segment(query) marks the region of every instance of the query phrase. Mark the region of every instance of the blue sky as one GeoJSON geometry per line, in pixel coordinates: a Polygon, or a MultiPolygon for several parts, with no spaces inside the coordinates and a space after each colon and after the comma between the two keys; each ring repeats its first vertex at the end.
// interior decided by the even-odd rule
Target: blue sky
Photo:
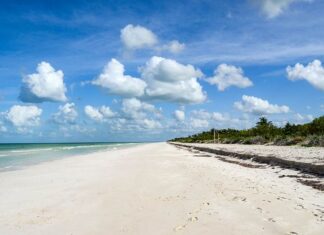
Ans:
{"type": "Polygon", "coordinates": [[[0,130],[1,142],[129,141],[163,140],[214,128],[247,128],[253,126],[260,116],[266,116],[277,125],[283,125],[287,122],[300,123],[308,122],[324,113],[324,69],[322,64],[324,52],[324,2],[319,0],[285,0],[197,1],[49,1],[0,2],[0,130]]]}

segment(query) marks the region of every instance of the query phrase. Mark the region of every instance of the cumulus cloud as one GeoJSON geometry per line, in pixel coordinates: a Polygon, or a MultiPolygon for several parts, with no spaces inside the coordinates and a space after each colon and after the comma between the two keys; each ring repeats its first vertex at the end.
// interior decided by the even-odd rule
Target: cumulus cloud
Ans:
{"type": "Polygon", "coordinates": [[[235,119],[231,119],[229,115],[225,115],[221,113],[217,112],[209,112],[205,110],[201,109],[199,110],[195,110],[191,111],[190,121],[189,124],[192,129],[204,129],[213,127],[217,127],[224,128],[224,126],[233,126],[233,124],[237,124],[235,119]]]}
{"type": "Polygon", "coordinates": [[[174,118],[175,117],[177,121],[182,122],[185,120],[185,112],[182,110],[175,110],[174,114],[174,118]]]}
{"type": "Polygon", "coordinates": [[[179,63],[174,60],[154,56],[149,60],[143,68],[141,68],[141,74],[142,78],[146,81],[147,85],[146,90],[146,96],[150,98],[169,101],[173,102],[186,103],[200,103],[206,100],[206,96],[203,91],[201,86],[196,79],[203,76],[202,72],[191,65],[184,65],[179,63]]]}
{"type": "Polygon", "coordinates": [[[241,111],[258,115],[272,114],[287,113],[290,111],[289,107],[284,105],[280,106],[275,104],[271,104],[266,100],[265,100],[252,96],[243,95],[242,97],[242,101],[238,101],[234,103],[234,107],[241,111]]]}
{"type": "Polygon", "coordinates": [[[187,116],[185,122],[175,122],[167,124],[169,129],[170,127],[170,131],[181,131],[188,132],[189,130],[193,133],[198,131],[205,130],[212,128],[222,129],[227,128],[250,128],[256,123],[250,119],[249,115],[244,113],[242,117],[236,118],[232,118],[229,114],[225,113],[215,112],[209,112],[203,109],[198,110],[192,110],[187,116]]]}
{"type": "Polygon", "coordinates": [[[159,51],[167,51],[175,54],[179,53],[185,49],[185,44],[181,43],[177,40],[173,40],[166,43],[164,45],[159,43],[158,37],[149,29],[139,25],[134,26],[134,25],[130,24],[121,29],[120,37],[124,47],[128,50],[149,49],[153,49],[159,51]]]}
{"type": "Polygon", "coordinates": [[[303,115],[299,113],[296,113],[295,116],[294,115],[296,121],[300,123],[309,122],[313,120],[314,119],[313,115],[307,114],[309,115],[303,115]]]}
{"type": "Polygon", "coordinates": [[[65,102],[67,99],[66,94],[65,96],[66,88],[63,79],[64,75],[61,70],[55,70],[49,63],[45,62],[40,62],[37,67],[37,73],[31,74],[24,76],[19,98],[24,102],[34,103],[38,103],[46,101],[59,102],[65,102]]]}
{"type": "Polygon", "coordinates": [[[93,107],[94,106],[88,105],[86,107],[85,105],[84,111],[87,116],[92,119],[97,121],[101,121],[103,119],[103,115],[100,113],[98,109],[93,107]]]}
{"type": "Polygon", "coordinates": [[[315,60],[306,66],[305,66],[299,63],[297,63],[294,67],[288,66],[286,70],[287,72],[288,79],[293,81],[300,80],[305,80],[310,83],[310,84],[316,88],[324,91],[324,69],[320,60],[315,60]]]}
{"type": "Polygon", "coordinates": [[[311,2],[311,0],[251,0],[252,2],[258,6],[265,15],[269,18],[274,18],[278,16],[284,12],[286,10],[287,10],[290,5],[296,2],[311,2]]]}
{"type": "Polygon", "coordinates": [[[64,105],[60,105],[58,109],[58,112],[53,115],[53,120],[57,123],[62,124],[71,123],[69,124],[75,123],[76,120],[78,116],[75,105],[74,103],[67,103],[64,105]]]}
{"type": "Polygon", "coordinates": [[[146,87],[146,83],[140,79],[129,76],[124,74],[125,70],[123,65],[117,59],[112,59],[104,68],[103,72],[99,76],[96,80],[92,81],[92,84],[99,86],[106,89],[112,94],[131,97],[136,97],[143,96],[145,87],[146,87]]]}
{"type": "Polygon", "coordinates": [[[92,84],[97,85],[108,90],[109,93],[126,97],[136,97],[146,99],[153,99],[181,103],[200,103],[206,100],[206,95],[197,79],[203,76],[202,72],[191,65],[183,65],[174,60],[154,56],[146,63],[144,67],[140,68],[141,78],[135,78],[124,74],[124,67],[120,62],[113,58],[105,67],[103,71],[96,80],[92,81],[92,84]]]}
{"type": "Polygon", "coordinates": [[[117,114],[110,109],[110,107],[106,106],[101,106],[99,109],[99,110],[103,115],[104,117],[109,118],[115,117],[117,114]]]}
{"type": "Polygon", "coordinates": [[[145,48],[150,48],[157,44],[158,43],[158,39],[156,35],[150,30],[140,25],[134,26],[130,24],[126,26],[121,30],[120,39],[121,37],[122,42],[127,49],[133,50],[145,48]]]}
{"type": "Polygon", "coordinates": [[[8,121],[10,121],[15,127],[20,128],[35,126],[39,125],[40,119],[40,117],[42,113],[42,109],[38,108],[38,107],[33,105],[29,106],[28,106],[15,105],[11,107],[6,116],[8,121]]]}
{"type": "Polygon", "coordinates": [[[112,130],[117,131],[132,131],[136,130],[139,131],[146,130],[150,130],[155,129],[153,130],[161,129],[162,125],[159,120],[155,120],[161,118],[161,109],[157,109],[154,105],[147,103],[135,98],[128,98],[122,100],[121,107],[121,111],[119,115],[115,120],[111,120],[111,124],[112,130]]]}
{"type": "Polygon", "coordinates": [[[227,88],[231,86],[235,86],[241,88],[245,88],[253,85],[249,78],[245,77],[243,71],[240,67],[236,67],[232,65],[222,64],[220,64],[214,72],[214,76],[209,78],[207,78],[207,80],[210,84],[218,86],[218,90],[223,91],[227,88]]]}
{"type": "Polygon", "coordinates": [[[94,107],[90,105],[86,105],[84,109],[85,114],[91,119],[100,122],[104,121],[107,119],[115,117],[117,114],[110,109],[110,107],[106,106],[102,106],[99,108],[94,107]]]}
{"type": "Polygon", "coordinates": [[[139,126],[145,129],[158,129],[162,128],[162,126],[160,122],[156,120],[152,119],[148,119],[146,118],[142,120],[141,119],[136,121],[137,124],[139,124],[139,126]]]}
{"type": "Polygon", "coordinates": [[[209,127],[209,121],[205,119],[193,118],[191,118],[190,123],[191,127],[195,129],[203,129],[209,127]]]}
{"type": "Polygon", "coordinates": [[[162,127],[162,124],[157,120],[151,119],[153,118],[132,119],[120,118],[116,118],[118,119],[112,120],[110,127],[111,126],[112,131],[121,132],[133,131],[137,131],[150,130],[150,131],[155,130],[161,131],[162,127]]]}
{"type": "Polygon", "coordinates": [[[185,44],[183,43],[178,42],[180,41],[174,40],[172,41],[171,41],[162,47],[163,50],[166,50],[174,54],[175,54],[179,53],[185,49],[185,44]]]}
{"type": "Polygon", "coordinates": [[[201,109],[199,110],[195,110],[191,111],[191,116],[198,118],[205,119],[207,120],[211,118],[211,113],[210,113],[205,110],[201,109]]]}
{"type": "Polygon", "coordinates": [[[229,119],[226,117],[222,114],[218,112],[213,112],[211,118],[213,120],[220,122],[226,121],[229,119]]]}
{"type": "Polygon", "coordinates": [[[200,110],[193,110],[191,113],[191,114],[193,117],[208,120],[212,120],[222,122],[229,120],[229,117],[227,117],[221,113],[217,112],[208,112],[202,109],[200,110]]]}
{"type": "Polygon", "coordinates": [[[149,113],[152,114],[159,115],[160,111],[153,105],[145,102],[143,102],[135,98],[131,98],[127,99],[124,99],[122,102],[122,108],[121,108],[123,112],[127,118],[136,119],[142,119],[146,117],[148,112],[149,113]]]}

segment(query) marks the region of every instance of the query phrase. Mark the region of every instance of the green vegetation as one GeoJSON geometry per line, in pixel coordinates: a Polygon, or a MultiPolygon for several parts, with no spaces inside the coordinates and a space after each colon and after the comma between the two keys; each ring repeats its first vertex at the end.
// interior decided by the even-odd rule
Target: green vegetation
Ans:
{"type": "MultiPolygon", "coordinates": [[[[229,129],[225,129],[215,130],[217,143],[219,136],[219,142],[222,143],[257,144],[289,145],[294,145],[299,144],[305,146],[320,146],[324,147],[324,116],[315,119],[309,123],[297,125],[288,123],[283,127],[278,127],[264,117],[260,118],[255,127],[243,130],[229,129]]],[[[214,129],[209,130],[201,133],[186,137],[177,138],[170,140],[175,142],[198,143],[210,143],[214,141],[214,129]]]]}

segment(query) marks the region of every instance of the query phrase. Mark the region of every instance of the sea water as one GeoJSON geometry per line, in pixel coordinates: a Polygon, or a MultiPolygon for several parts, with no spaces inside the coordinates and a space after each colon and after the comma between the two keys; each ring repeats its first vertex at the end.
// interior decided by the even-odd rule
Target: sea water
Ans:
{"type": "Polygon", "coordinates": [[[132,146],[139,144],[140,143],[52,143],[30,144],[13,144],[0,144],[0,171],[6,171],[20,169],[24,167],[40,163],[42,162],[55,160],[63,158],[68,157],[100,151],[112,150],[113,149],[124,148],[132,146]]]}

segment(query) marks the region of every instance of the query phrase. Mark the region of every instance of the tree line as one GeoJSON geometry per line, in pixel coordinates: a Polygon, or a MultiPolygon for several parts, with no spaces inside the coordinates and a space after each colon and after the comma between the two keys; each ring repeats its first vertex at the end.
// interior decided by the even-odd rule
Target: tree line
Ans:
{"type": "Polygon", "coordinates": [[[220,130],[213,129],[186,137],[175,138],[169,141],[178,142],[183,142],[192,143],[199,142],[208,143],[214,141],[214,133],[216,133],[216,141],[223,143],[257,144],[265,144],[270,143],[274,145],[291,145],[300,144],[306,146],[324,146],[324,116],[321,116],[306,124],[293,124],[288,122],[285,126],[279,127],[275,125],[262,116],[253,128],[241,130],[233,129],[218,129],[220,130]]]}

